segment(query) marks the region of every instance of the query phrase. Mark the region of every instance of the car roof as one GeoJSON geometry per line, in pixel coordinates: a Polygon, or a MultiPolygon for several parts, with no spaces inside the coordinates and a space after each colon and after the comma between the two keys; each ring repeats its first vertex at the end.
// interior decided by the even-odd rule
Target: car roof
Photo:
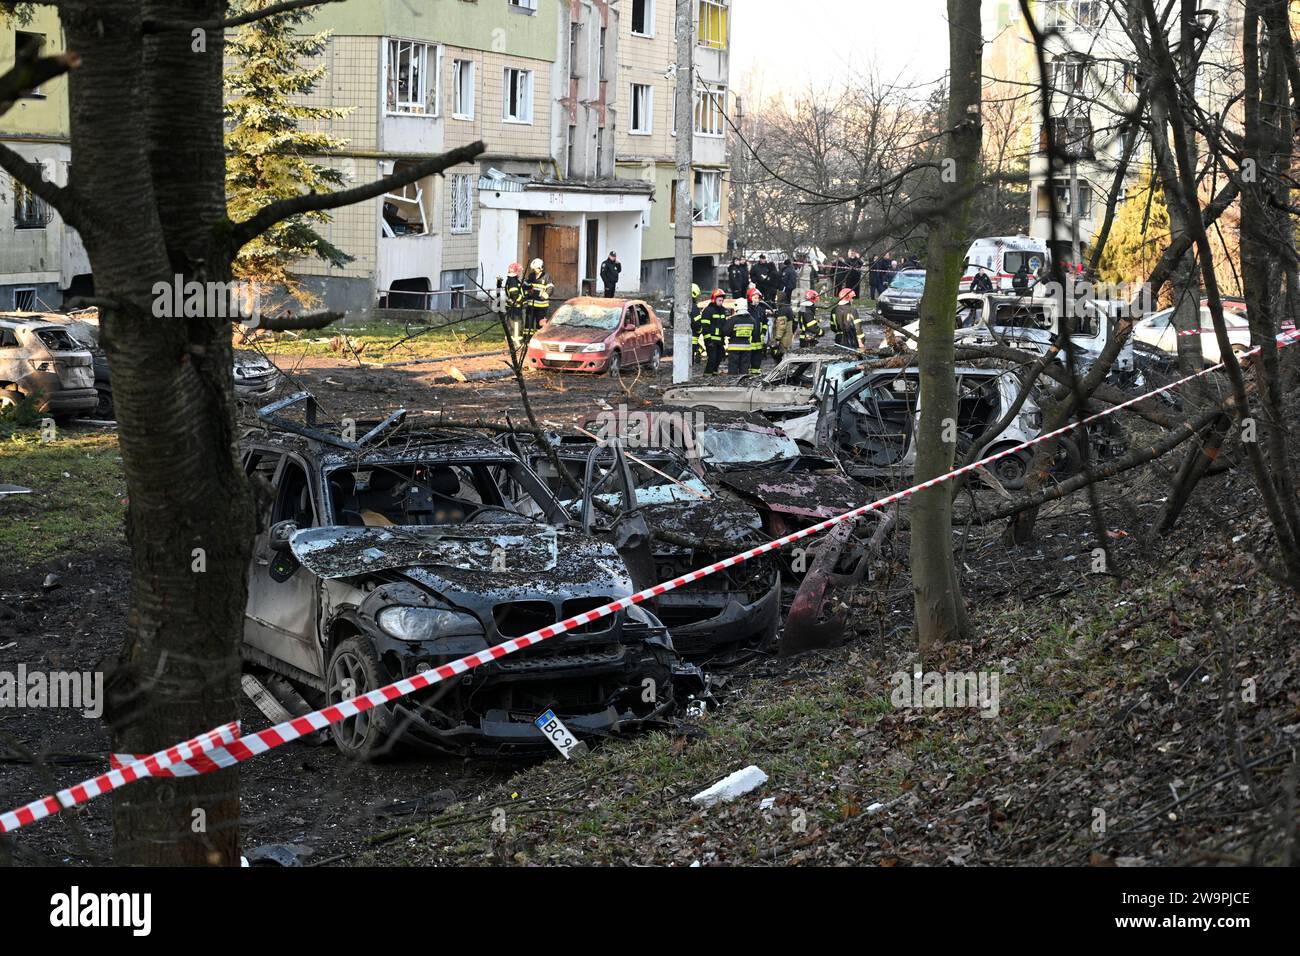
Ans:
{"type": "MultiPolygon", "coordinates": [[[[457,436],[398,429],[382,444],[366,446],[354,453],[289,432],[252,428],[241,439],[241,446],[267,448],[295,452],[305,457],[318,459],[324,468],[352,464],[362,466],[390,461],[445,461],[450,464],[457,461],[474,459],[517,460],[517,456],[490,439],[482,436],[457,436]]],[[[356,422],[359,433],[375,423],[356,422]]]]}
{"type": "Polygon", "coordinates": [[[6,313],[0,315],[0,326],[13,329],[24,329],[30,331],[36,331],[42,329],[57,329],[66,331],[66,324],[51,321],[39,314],[24,315],[20,313],[6,313]]]}

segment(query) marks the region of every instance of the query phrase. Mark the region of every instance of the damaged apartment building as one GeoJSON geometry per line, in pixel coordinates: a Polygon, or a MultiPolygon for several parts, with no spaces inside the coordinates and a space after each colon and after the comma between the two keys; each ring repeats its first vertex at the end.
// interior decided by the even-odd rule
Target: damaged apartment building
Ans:
{"type": "MultiPolygon", "coordinates": [[[[89,260],[78,234],[44,201],[7,174],[0,174],[0,311],[28,312],[59,309],[69,297],[92,294],[89,260]]],[[[0,119],[0,141],[41,170],[43,176],[60,185],[66,185],[70,161],[70,126],[67,76],[52,79],[21,97],[0,119]]],[[[34,45],[47,56],[65,51],[63,32],[55,8],[48,6],[31,6],[27,17],[0,19],[0,71],[10,70],[20,52],[34,45]]]]}
{"type": "MultiPolygon", "coordinates": [[[[670,288],[675,225],[674,8],[673,0],[351,0],[320,7],[306,29],[332,32],[323,56],[328,73],[311,98],[313,103],[349,110],[328,127],[348,144],[324,161],[338,165],[353,183],[370,181],[412,162],[481,139],[488,147],[478,161],[417,182],[379,200],[337,210],[323,233],[354,260],[341,269],[310,260],[297,266],[307,285],[332,309],[461,307],[505,273],[509,264],[543,257],[561,298],[595,290],[599,263],[613,250],[624,264],[618,292],[652,294],[670,288]]],[[[726,251],[726,100],[729,0],[698,0],[695,202],[695,274],[710,285],[726,251]]]]}

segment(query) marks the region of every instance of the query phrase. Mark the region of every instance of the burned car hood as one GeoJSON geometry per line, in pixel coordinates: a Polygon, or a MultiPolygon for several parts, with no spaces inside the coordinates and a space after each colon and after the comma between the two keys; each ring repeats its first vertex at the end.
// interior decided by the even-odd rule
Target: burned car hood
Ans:
{"type": "Polygon", "coordinates": [[[807,518],[826,519],[860,507],[868,501],[864,487],[851,479],[835,474],[807,473],[783,473],[776,471],[759,469],[723,473],[718,479],[734,491],[774,512],[807,518]]]}
{"type": "Polygon", "coordinates": [[[503,523],[470,528],[400,527],[366,528],[335,527],[298,531],[291,540],[292,552],[304,566],[322,578],[361,577],[384,570],[397,573],[459,605],[476,606],[489,593],[494,602],[528,599],[552,600],[558,591],[572,598],[625,596],[632,592],[631,581],[615,548],[572,531],[544,526],[503,523]]]}
{"type": "Polygon", "coordinates": [[[295,558],[320,578],[335,579],[415,567],[436,567],[442,571],[483,575],[504,564],[526,574],[541,574],[555,570],[558,562],[557,531],[552,528],[534,528],[509,525],[482,526],[472,531],[430,527],[332,527],[303,529],[294,534],[290,543],[295,558]]]}
{"type": "Polygon", "coordinates": [[[748,536],[762,529],[762,518],[752,506],[744,502],[715,497],[706,500],[665,503],[641,510],[652,532],[662,532],[707,540],[725,540],[739,544],[748,536]]]}

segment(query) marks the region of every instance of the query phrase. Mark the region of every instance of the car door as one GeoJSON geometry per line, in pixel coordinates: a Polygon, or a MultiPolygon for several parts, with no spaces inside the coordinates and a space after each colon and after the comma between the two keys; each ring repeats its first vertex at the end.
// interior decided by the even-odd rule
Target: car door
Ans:
{"type": "Polygon", "coordinates": [[[622,355],[623,365],[628,366],[637,364],[640,360],[639,354],[640,350],[638,339],[637,314],[635,304],[629,304],[625,306],[618,335],[618,342],[622,355]]]}
{"type": "Polygon", "coordinates": [[[313,675],[324,676],[317,633],[319,580],[288,553],[276,551],[271,545],[271,528],[280,521],[294,520],[300,529],[319,526],[315,489],[306,463],[296,455],[254,448],[245,460],[246,474],[267,478],[273,488],[268,515],[264,515],[263,529],[255,539],[249,574],[249,589],[245,620],[245,642],[272,657],[313,675]]]}

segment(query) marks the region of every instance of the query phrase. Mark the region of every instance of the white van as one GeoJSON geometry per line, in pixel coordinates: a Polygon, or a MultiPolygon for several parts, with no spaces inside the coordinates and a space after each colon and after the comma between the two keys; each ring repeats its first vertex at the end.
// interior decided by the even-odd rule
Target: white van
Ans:
{"type": "Polygon", "coordinates": [[[975,239],[966,254],[967,268],[960,282],[959,291],[967,292],[975,275],[982,273],[989,277],[995,291],[1010,291],[1012,287],[1012,278],[1022,264],[1027,265],[1031,275],[1049,261],[1046,240],[1019,235],[1008,237],[984,237],[975,239]]]}

